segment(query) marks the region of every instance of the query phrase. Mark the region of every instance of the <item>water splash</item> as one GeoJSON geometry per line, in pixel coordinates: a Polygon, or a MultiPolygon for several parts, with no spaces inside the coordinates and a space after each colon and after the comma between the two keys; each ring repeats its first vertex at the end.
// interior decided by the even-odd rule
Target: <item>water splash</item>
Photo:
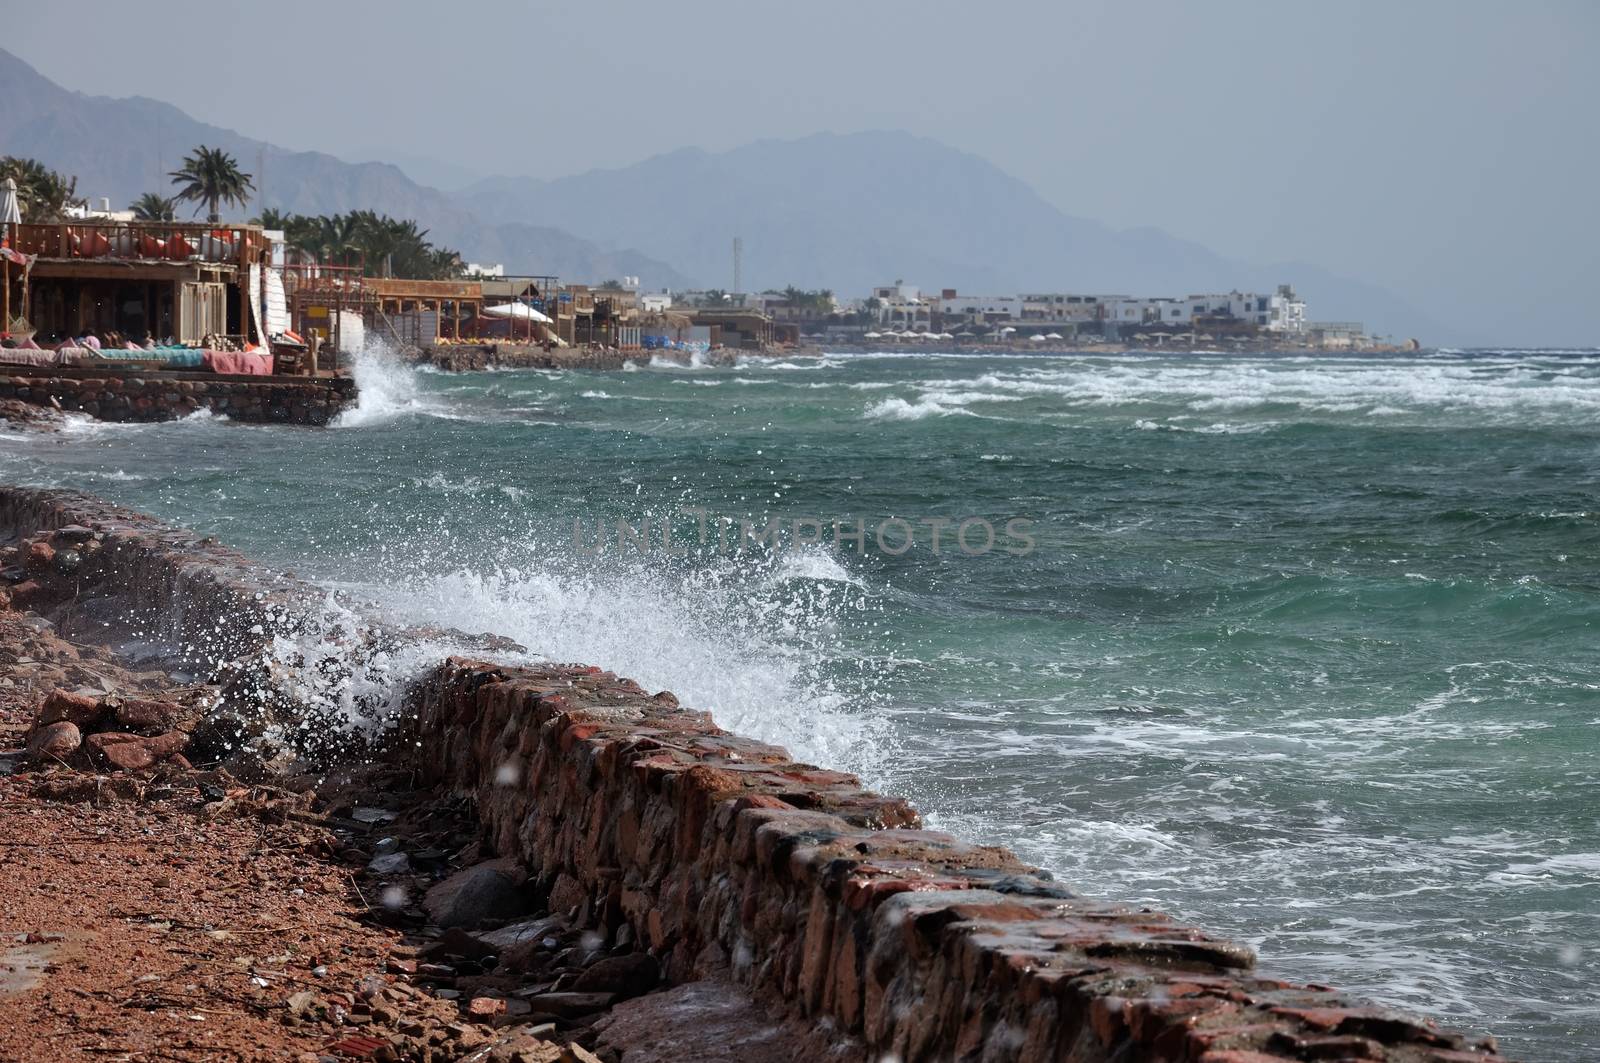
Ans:
{"type": "Polygon", "coordinates": [[[336,428],[358,428],[383,423],[408,414],[424,414],[441,412],[439,406],[423,397],[417,370],[405,364],[394,350],[380,339],[370,336],[362,349],[352,360],[350,368],[358,386],[357,404],[333,419],[330,426],[336,428]]]}

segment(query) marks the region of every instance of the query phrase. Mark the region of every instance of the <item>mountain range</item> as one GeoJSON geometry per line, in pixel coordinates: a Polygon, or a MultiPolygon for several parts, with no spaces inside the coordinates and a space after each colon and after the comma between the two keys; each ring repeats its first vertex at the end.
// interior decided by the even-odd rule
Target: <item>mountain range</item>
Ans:
{"type": "Polygon", "coordinates": [[[553,179],[493,176],[448,193],[419,183],[394,164],[348,162],[324,153],[293,151],[195,120],[174,106],[149,99],[87,96],[58,86],[13,54],[0,52],[0,154],[31,156],[78,179],[79,193],[125,205],[143,192],[168,188],[167,173],[198,143],[225,148],[257,176],[260,193],[250,212],[266,207],[312,214],[368,208],[417,221],[436,243],[458,249],[469,261],[504,263],[508,270],[595,281],[619,275],[638,275],[646,287],[733,287],[733,239],[742,242],[742,286],[750,290],[797,285],[855,295],[894,280],[975,293],[1076,290],[1102,293],[1175,294],[1296,284],[1316,319],[1364,320],[1373,331],[1451,342],[1440,326],[1387,290],[1303,263],[1245,264],[1152,228],[1118,229],[1061,211],[1022,182],[982,159],[931,140],[893,131],[762,141],[717,154],[690,147],[624,167],[553,179]]]}

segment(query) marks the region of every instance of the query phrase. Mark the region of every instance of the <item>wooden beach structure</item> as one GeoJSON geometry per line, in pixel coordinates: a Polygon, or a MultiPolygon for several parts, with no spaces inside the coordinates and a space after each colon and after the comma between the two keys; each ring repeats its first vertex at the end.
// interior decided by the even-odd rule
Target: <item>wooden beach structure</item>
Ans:
{"type": "Polygon", "coordinates": [[[265,266],[270,263],[271,245],[260,226],[208,223],[67,221],[48,223],[15,223],[7,226],[4,282],[6,330],[15,317],[25,318],[36,334],[46,338],[115,331],[129,337],[170,337],[184,344],[197,344],[207,335],[226,336],[244,342],[266,342],[259,320],[265,266]]]}

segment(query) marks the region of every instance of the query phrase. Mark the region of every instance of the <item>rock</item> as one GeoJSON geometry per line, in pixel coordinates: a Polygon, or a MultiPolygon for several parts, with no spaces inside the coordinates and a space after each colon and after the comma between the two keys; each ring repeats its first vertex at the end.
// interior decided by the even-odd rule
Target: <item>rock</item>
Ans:
{"type": "Polygon", "coordinates": [[[446,954],[458,956],[473,960],[479,960],[498,953],[495,948],[458,927],[451,927],[446,929],[437,944],[437,948],[446,954]]]}
{"type": "Polygon", "coordinates": [[[63,760],[77,750],[82,743],[81,731],[75,724],[67,720],[61,720],[37,729],[27,742],[27,752],[30,759],[41,761],[63,760]]]}
{"type": "Polygon", "coordinates": [[[422,904],[433,922],[442,927],[470,927],[491,919],[508,919],[527,913],[530,901],[522,887],[525,877],[512,860],[495,860],[460,871],[429,889],[422,904]]]}
{"type": "Polygon", "coordinates": [[[56,552],[48,543],[41,541],[29,542],[26,566],[31,571],[38,572],[45,571],[51,568],[55,560],[56,552]]]}
{"type": "Polygon", "coordinates": [[[559,917],[545,917],[539,919],[524,921],[506,925],[496,930],[477,935],[479,939],[502,954],[512,948],[529,941],[536,941],[554,931],[558,932],[566,928],[565,920],[559,917]]]}
{"type": "Polygon", "coordinates": [[[571,1018],[590,1014],[607,1009],[616,1001],[615,994],[599,992],[551,992],[531,996],[526,998],[531,1010],[564,1018],[571,1018]]]}
{"type": "Polygon", "coordinates": [[[647,993],[657,985],[660,979],[660,967],[658,961],[647,953],[634,953],[602,959],[583,972],[574,983],[574,989],[581,991],[613,993],[620,999],[627,999],[647,993]]]}
{"type": "MultiPolygon", "coordinates": [[[[189,738],[184,732],[173,731],[154,737],[143,737],[123,732],[105,732],[89,735],[84,744],[94,759],[118,770],[133,772],[143,771],[162,761],[178,757],[188,744],[189,738]]],[[[187,760],[181,760],[180,767],[187,766],[187,760]]]]}
{"type": "Polygon", "coordinates": [[[180,706],[169,702],[152,699],[130,699],[117,704],[114,714],[117,722],[131,730],[168,729],[183,715],[180,706]]]}
{"type": "Polygon", "coordinates": [[[367,870],[380,875],[399,874],[407,872],[411,869],[410,858],[404,853],[396,852],[375,856],[367,863],[367,870]]]}
{"type": "Polygon", "coordinates": [[[746,990],[724,983],[702,980],[624,1002],[597,1023],[599,1049],[619,1054],[630,1063],[674,1063],[691,1058],[698,1063],[790,1063],[797,1059],[826,1058],[826,1049],[796,1041],[795,1030],[783,1027],[769,1019],[746,990]]]}
{"type": "Polygon", "coordinates": [[[604,1063],[600,1058],[581,1046],[574,1043],[565,1047],[558,1058],[557,1063],[604,1063]]]}
{"type": "Polygon", "coordinates": [[[54,568],[59,574],[70,575],[76,572],[81,566],[82,558],[80,553],[75,550],[64,549],[56,552],[54,559],[54,568]]]}
{"type": "Polygon", "coordinates": [[[55,540],[67,543],[83,543],[90,540],[95,536],[93,530],[85,526],[77,524],[71,524],[56,530],[52,536],[55,540]]]}
{"type": "Polygon", "coordinates": [[[168,731],[158,736],[141,739],[142,744],[154,756],[158,759],[163,759],[181,753],[187,748],[189,741],[189,736],[181,731],[168,731]]]}
{"type": "Polygon", "coordinates": [[[467,1013],[473,1017],[483,1019],[506,1013],[506,1002],[504,998],[476,997],[469,1002],[467,1013]]]}
{"type": "Polygon", "coordinates": [[[37,725],[46,725],[61,721],[70,722],[82,731],[91,729],[101,722],[105,710],[98,699],[87,694],[55,689],[48,695],[36,718],[37,725]]]}

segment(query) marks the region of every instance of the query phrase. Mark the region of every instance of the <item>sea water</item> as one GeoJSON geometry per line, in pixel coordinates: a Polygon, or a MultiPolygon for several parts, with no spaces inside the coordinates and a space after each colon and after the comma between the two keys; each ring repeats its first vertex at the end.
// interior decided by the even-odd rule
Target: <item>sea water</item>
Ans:
{"type": "Polygon", "coordinates": [[[1258,947],[1266,973],[1323,982],[1499,1035],[1514,1057],[1578,1061],[1600,1056],[1600,353],[1477,351],[1397,356],[865,356],[747,360],[731,369],[644,361],[622,373],[502,372],[455,376],[403,370],[376,351],[359,362],[362,403],[327,430],[235,425],[206,415],[155,427],[75,421],[57,436],[0,435],[0,481],[76,486],[204,531],[394,619],[510,635],[540,657],[598,663],[713,712],[720,723],[914,799],[934,827],[1009,846],[1084,892],[1162,909],[1258,947]],[[988,551],[951,546],[962,521],[1000,534],[988,551]],[[743,537],[775,516],[785,534],[774,549],[743,537]],[[1024,519],[1031,549],[1003,537],[1011,519],[1024,519]]]}

